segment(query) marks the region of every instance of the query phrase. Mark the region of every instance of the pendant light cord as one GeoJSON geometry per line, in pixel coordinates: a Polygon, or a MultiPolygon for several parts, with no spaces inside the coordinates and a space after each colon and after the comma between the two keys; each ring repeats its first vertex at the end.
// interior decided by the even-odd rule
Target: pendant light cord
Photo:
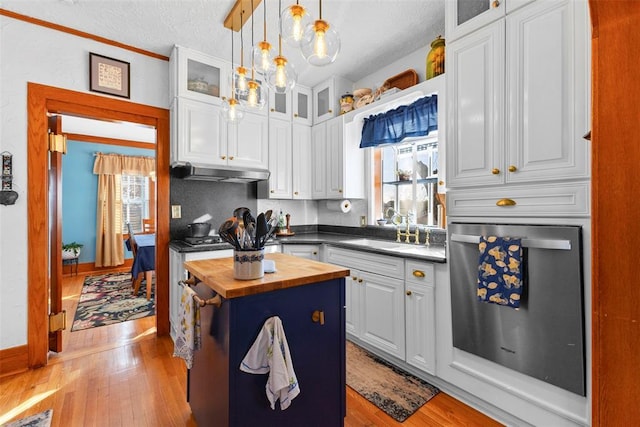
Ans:
{"type": "MultiPolygon", "coordinates": [[[[280,26],[279,27],[279,56],[282,56],[282,30],[280,26]]],[[[281,0],[279,0],[279,7],[278,16],[280,16],[282,12],[281,5],[281,0]]]]}
{"type": "Polygon", "coordinates": [[[319,19],[322,20],[322,0],[319,0],[319,19]]]}
{"type": "MultiPolygon", "coordinates": [[[[254,15],[252,11],[251,18],[251,44],[253,50],[254,42],[254,15]]],[[[253,55],[251,55],[251,78],[253,81],[255,77],[254,60],[253,55]]],[[[253,12],[254,10],[254,2],[255,1],[251,0],[251,6],[253,12]]]]}
{"type": "Polygon", "coordinates": [[[241,59],[240,66],[243,67],[244,46],[243,37],[243,17],[244,11],[245,10],[241,9],[240,16],[241,26],[240,30],[241,40],[241,52],[240,50],[241,55],[241,59]]]}
{"type": "Polygon", "coordinates": [[[264,0],[263,3],[263,29],[264,33],[263,40],[264,41],[266,42],[267,38],[267,34],[266,17],[266,0],[264,0]]]}

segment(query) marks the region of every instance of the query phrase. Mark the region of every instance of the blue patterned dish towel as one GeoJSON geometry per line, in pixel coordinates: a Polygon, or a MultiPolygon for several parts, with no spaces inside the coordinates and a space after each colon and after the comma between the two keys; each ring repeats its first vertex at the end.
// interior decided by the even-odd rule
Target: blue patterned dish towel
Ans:
{"type": "Polygon", "coordinates": [[[479,244],[480,258],[479,256],[477,296],[479,301],[488,302],[515,308],[519,307],[523,289],[522,270],[521,266],[523,255],[521,239],[517,238],[490,236],[481,236],[479,244]]]}

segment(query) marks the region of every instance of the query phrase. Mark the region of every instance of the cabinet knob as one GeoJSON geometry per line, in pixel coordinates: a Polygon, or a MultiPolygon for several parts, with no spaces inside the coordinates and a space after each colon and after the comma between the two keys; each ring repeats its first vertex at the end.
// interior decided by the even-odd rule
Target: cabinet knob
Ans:
{"type": "Polygon", "coordinates": [[[358,282],[361,283],[363,282],[363,279],[358,279],[358,282]]]}
{"type": "Polygon", "coordinates": [[[275,193],[275,190],[270,190],[270,193],[275,193]]]}
{"type": "Polygon", "coordinates": [[[330,109],[329,108],[328,113],[332,114],[330,113],[333,113],[333,111],[334,110],[330,109]]]}
{"type": "Polygon", "coordinates": [[[296,190],[296,192],[294,192],[294,195],[298,195],[299,194],[296,190]]]}
{"type": "Polygon", "coordinates": [[[228,98],[226,96],[222,96],[221,98],[222,100],[226,100],[228,98]]]}
{"type": "Polygon", "coordinates": [[[492,174],[497,175],[501,172],[500,171],[498,168],[493,168],[491,171],[492,174]]]}
{"type": "Polygon", "coordinates": [[[517,203],[513,200],[508,198],[504,198],[502,199],[501,199],[496,202],[496,206],[502,207],[509,206],[515,206],[516,204],[517,203]]]}
{"type": "Polygon", "coordinates": [[[440,181],[437,183],[441,186],[445,185],[444,184],[444,181],[440,181]]]}
{"type": "Polygon", "coordinates": [[[353,276],[352,275],[352,280],[356,281],[357,279],[357,277],[353,276]]]}
{"type": "Polygon", "coordinates": [[[413,293],[409,290],[405,292],[407,293],[406,294],[407,296],[411,296],[412,294],[413,293]]]}
{"type": "Polygon", "coordinates": [[[414,270],[412,274],[414,274],[412,275],[419,278],[423,278],[425,277],[425,273],[423,271],[419,270],[414,270]]]}
{"type": "Polygon", "coordinates": [[[492,8],[496,8],[500,6],[500,1],[498,0],[494,0],[492,3],[492,8]]]}
{"type": "Polygon", "coordinates": [[[319,253],[317,251],[313,251],[312,253],[313,255],[317,255],[319,253]]]}
{"type": "Polygon", "coordinates": [[[224,160],[226,159],[226,156],[221,156],[221,159],[224,160]]]}
{"type": "Polygon", "coordinates": [[[298,117],[298,114],[296,113],[294,113],[294,117],[298,117]]]}
{"type": "Polygon", "coordinates": [[[234,156],[229,156],[229,160],[234,160],[234,156]]]}
{"type": "Polygon", "coordinates": [[[344,191],[341,189],[339,189],[338,192],[341,193],[344,191]]]}
{"type": "Polygon", "coordinates": [[[514,172],[517,171],[517,167],[515,165],[511,165],[508,167],[508,171],[510,172],[514,172]]]}
{"type": "Polygon", "coordinates": [[[275,109],[273,108],[270,109],[271,112],[275,112],[275,109]]]}
{"type": "Polygon", "coordinates": [[[312,315],[312,322],[316,323],[320,323],[320,325],[324,325],[325,321],[324,315],[324,311],[320,310],[315,310],[312,315]]]}

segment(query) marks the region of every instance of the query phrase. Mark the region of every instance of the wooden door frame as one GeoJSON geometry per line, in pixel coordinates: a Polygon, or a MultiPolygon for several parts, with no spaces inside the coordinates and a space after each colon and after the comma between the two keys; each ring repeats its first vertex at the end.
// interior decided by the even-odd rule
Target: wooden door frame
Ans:
{"type": "Polygon", "coordinates": [[[136,103],[28,82],[27,94],[27,165],[28,187],[27,207],[28,215],[28,342],[28,367],[34,368],[46,365],[48,357],[48,297],[49,279],[48,256],[49,246],[48,213],[49,209],[48,194],[48,114],[70,114],[116,121],[124,121],[154,126],[156,130],[156,172],[157,194],[156,249],[156,323],[158,336],[168,334],[169,330],[168,247],[170,238],[169,233],[170,158],[169,131],[169,110],[136,103]]]}

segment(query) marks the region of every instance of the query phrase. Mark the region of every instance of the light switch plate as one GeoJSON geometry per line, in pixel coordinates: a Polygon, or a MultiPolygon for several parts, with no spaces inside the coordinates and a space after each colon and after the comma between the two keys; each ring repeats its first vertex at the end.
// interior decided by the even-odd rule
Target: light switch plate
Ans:
{"type": "Polygon", "coordinates": [[[171,213],[172,219],[180,219],[181,217],[181,205],[171,205],[171,213]]]}

